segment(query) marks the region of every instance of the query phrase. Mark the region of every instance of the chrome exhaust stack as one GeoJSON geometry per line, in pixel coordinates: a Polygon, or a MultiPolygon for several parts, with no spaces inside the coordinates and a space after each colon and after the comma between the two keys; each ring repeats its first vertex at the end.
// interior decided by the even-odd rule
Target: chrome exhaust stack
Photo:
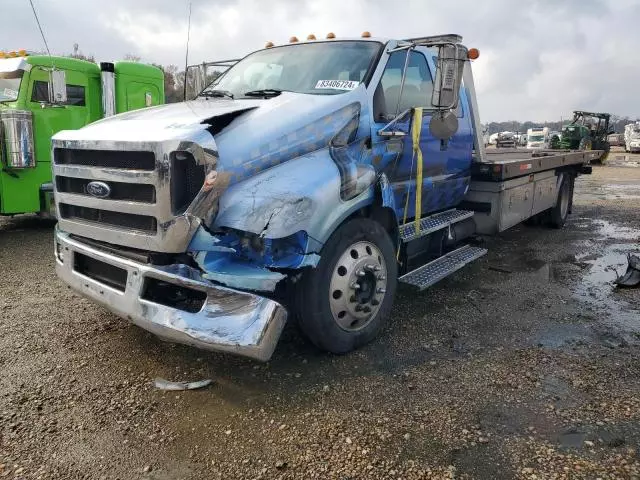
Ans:
{"type": "Polygon", "coordinates": [[[115,67],[113,63],[107,62],[101,62],[100,65],[101,73],[102,95],[103,116],[106,117],[112,116],[116,114],[115,82],[115,67]]]}

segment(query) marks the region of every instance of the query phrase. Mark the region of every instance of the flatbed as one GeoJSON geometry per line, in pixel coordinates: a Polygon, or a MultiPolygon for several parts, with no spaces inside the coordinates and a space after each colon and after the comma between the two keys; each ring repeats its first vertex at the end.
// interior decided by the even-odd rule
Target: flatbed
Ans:
{"type": "Polygon", "coordinates": [[[599,159],[604,155],[605,151],[573,151],[511,149],[502,151],[488,150],[479,155],[472,164],[472,177],[468,194],[459,208],[473,212],[478,233],[488,235],[504,231],[530,218],[547,213],[556,203],[562,183],[566,178],[570,185],[569,200],[567,208],[570,213],[574,179],[579,175],[592,173],[590,163],[599,159]]]}
{"type": "Polygon", "coordinates": [[[606,152],[597,150],[579,151],[560,151],[546,150],[534,151],[523,149],[510,149],[506,150],[486,150],[483,161],[472,163],[472,179],[479,181],[490,181],[499,182],[537,173],[572,165],[583,165],[586,170],[581,173],[591,173],[588,171],[590,162],[599,160],[606,152]]]}

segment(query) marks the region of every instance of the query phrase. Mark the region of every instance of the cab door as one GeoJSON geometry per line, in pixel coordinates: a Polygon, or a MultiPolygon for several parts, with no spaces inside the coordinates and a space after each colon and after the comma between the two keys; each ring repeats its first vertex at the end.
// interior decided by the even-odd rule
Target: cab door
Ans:
{"type": "MultiPolygon", "coordinates": [[[[408,51],[404,50],[395,52],[390,55],[380,80],[374,91],[372,136],[374,145],[374,152],[380,159],[380,172],[386,174],[393,190],[397,218],[409,220],[416,216],[417,158],[414,158],[413,142],[411,136],[413,117],[412,111],[396,125],[393,130],[406,132],[404,137],[381,137],[378,132],[396,116],[396,112],[402,112],[417,107],[430,108],[433,85],[431,53],[425,47],[408,51]],[[402,88],[402,74],[408,54],[409,56],[404,85],[402,88]]],[[[419,142],[423,156],[422,179],[419,185],[422,189],[421,216],[453,207],[459,203],[468,186],[472,143],[470,123],[464,119],[462,104],[459,110],[459,130],[444,148],[442,142],[431,134],[429,129],[432,113],[427,110],[423,111],[419,142]]]]}

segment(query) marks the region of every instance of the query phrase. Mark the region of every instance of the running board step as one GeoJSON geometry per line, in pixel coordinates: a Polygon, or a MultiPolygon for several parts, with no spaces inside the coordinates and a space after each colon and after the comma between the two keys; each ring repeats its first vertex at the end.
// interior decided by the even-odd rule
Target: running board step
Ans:
{"type": "Polygon", "coordinates": [[[473,217],[474,211],[458,210],[454,209],[443,212],[420,219],[420,231],[416,233],[415,222],[410,222],[400,226],[399,229],[400,236],[405,243],[437,231],[448,227],[453,224],[467,219],[473,217]]]}
{"type": "Polygon", "coordinates": [[[400,282],[416,287],[421,291],[431,286],[475,260],[485,255],[488,251],[482,248],[466,245],[445,255],[406,274],[399,278],[400,282]]]}

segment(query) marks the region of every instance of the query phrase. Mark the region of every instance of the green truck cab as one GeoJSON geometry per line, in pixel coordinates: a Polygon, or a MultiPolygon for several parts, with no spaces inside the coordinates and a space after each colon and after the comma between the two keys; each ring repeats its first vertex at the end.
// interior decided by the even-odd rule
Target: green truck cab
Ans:
{"type": "Polygon", "coordinates": [[[18,52],[0,52],[0,215],[49,212],[53,190],[51,182],[51,137],[60,130],[78,129],[99,119],[119,113],[164,103],[164,75],[158,67],[127,61],[97,64],[80,59],[42,55],[31,55],[23,50],[18,52]]]}

